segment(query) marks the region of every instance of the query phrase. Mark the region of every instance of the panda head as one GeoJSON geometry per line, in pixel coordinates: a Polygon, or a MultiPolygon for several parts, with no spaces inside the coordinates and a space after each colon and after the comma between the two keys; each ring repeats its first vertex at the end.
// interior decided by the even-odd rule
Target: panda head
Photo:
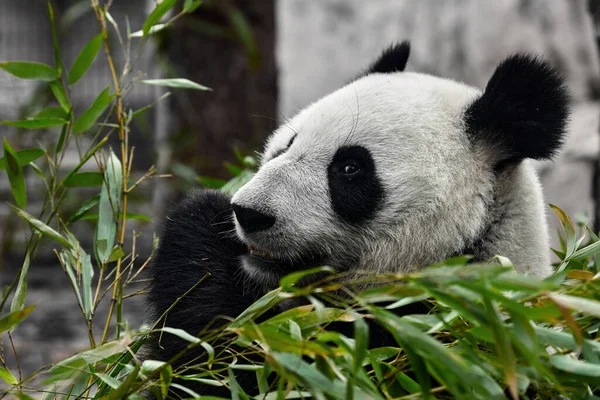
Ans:
{"type": "Polygon", "coordinates": [[[409,55],[409,44],[405,42],[387,49],[361,77],[310,105],[277,129],[267,142],[257,174],[232,199],[237,234],[250,250],[241,262],[246,273],[262,281],[274,283],[283,275],[295,270],[317,265],[329,265],[339,270],[399,271],[410,267],[423,266],[466,251],[489,229],[498,200],[498,185],[511,185],[509,171],[519,168],[525,158],[542,159],[551,157],[561,145],[568,113],[568,96],[561,78],[548,63],[529,55],[514,55],[499,64],[484,91],[450,80],[419,73],[403,72],[409,55]]]}

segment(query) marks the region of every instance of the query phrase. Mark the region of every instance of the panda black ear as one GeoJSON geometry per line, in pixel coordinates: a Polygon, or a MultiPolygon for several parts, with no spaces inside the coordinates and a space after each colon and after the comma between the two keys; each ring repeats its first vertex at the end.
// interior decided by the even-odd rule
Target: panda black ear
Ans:
{"type": "Polygon", "coordinates": [[[394,44],[383,51],[383,52],[369,67],[366,74],[375,73],[387,73],[400,72],[404,70],[410,53],[410,45],[409,41],[403,41],[403,42],[394,44]]]}
{"type": "Polygon", "coordinates": [[[467,131],[473,141],[480,143],[493,151],[496,164],[519,161],[525,158],[542,159],[552,157],[563,143],[566,125],[570,111],[568,91],[560,74],[548,62],[531,55],[516,54],[500,63],[489,81],[483,94],[468,107],[465,114],[467,131]]]}

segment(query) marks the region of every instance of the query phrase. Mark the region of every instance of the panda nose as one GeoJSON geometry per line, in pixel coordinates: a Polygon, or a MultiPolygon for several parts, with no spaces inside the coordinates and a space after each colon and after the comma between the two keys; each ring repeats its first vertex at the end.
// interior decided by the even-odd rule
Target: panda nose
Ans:
{"type": "Polygon", "coordinates": [[[267,215],[253,209],[233,204],[232,205],[237,220],[246,233],[250,233],[262,231],[267,229],[274,225],[275,221],[275,217],[267,215]]]}

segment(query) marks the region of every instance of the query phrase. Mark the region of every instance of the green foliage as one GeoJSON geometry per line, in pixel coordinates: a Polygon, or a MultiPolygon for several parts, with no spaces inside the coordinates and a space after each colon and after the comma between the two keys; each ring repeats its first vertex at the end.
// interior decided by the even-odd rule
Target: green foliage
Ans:
{"type": "Polygon", "coordinates": [[[6,168],[11,189],[15,201],[20,208],[25,208],[27,201],[27,197],[25,180],[21,162],[19,160],[17,152],[14,151],[5,137],[3,141],[4,147],[4,156],[6,168]]]}
{"type": "Polygon", "coordinates": [[[90,40],[88,44],[82,49],[75,60],[68,77],[68,82],[70,86],[80,80],[91,65],[101,48],[103,41],[103,34],[101,33],[90,40]]]}
{"type": "Polygon", "coordinates": [[[187,79],[177,78],[171,79],[157,79],[141,80],[140,83],[145,84],[167,87],[176,88],[180,88],[200,90],[212,90],[212,89],[194,82],[187,79]]]}
{"type": "MultiPolygon", "coordinates": [[[[168,312],[153,326],[131,331],[122,317],[125,291],[150,260],[137,267],[135,249],[126,249],[127,220],[150,220],[136,211],[127,200],[134,188],[155,172],[151,169],[142,179],[131,184],[131,149],[127,147],[130,122],[154,105],[133,111],[124,104],[125,88],[137,83],[204,90],[208,88],[182,78],[138,81],[137,76],[117,71],[112,82],[81,115],[73,116],[72,92],[104,46],[113,66],[107,21],[121,34],[107,7],[92,2],[101,30],[80,52],[70,70],[63,67],[52,7],[49,7],[56,67],[30,62],[2,62],[0,68],[19,78],[37,80],[54,94],[54,102],[30,117],[1,123],[24,130],[45,129],[46,148],[14,149],[5,137],[0,170],[7,174],[16,207],[12,208],[29,230],[21,271],[3,292],[0,307],[0,331],[18,335],[19,325],[36,307],[27,303],[27,275],[41,239],[52,245],[78,305],[89,336],[89,349],[46,367],[28,377],[21,376],[19,364],[0,367],[0,378],[11,396],[27,400],[45,390],[47,399],[60,392],[62,398],[141,399],[146,390],[162,400],[173,388],[193,398],[200,395],[184,387],[187,381],[227,388],[233,398],[246,399],[250,397],[237,380],[241,371],[255,373],[260,399],[331,398],[413,399],[418,398],[503,399],[600,398],[600,238],[583,224],[576,226],[560,208],[552,206],[563,226],[556,273],[545,280],[517,274],[506,258],[498,257],[489,264],[469,264],[469,257],[457,257],[420,271],[384,275],[364,274],[343,284],[328,267],[293,273],[280,280],[280,287],[268,293],[234,319],[217,328],[210,325],[201,334],[168,327],[168,312]],[[150,332],[174,335],[188,343],[187,350],[202,349],[206,356],[180,368],[173,368],[174,361],[141,360],[139,352],[150,332]],[[47,189],[41,211],[28,209],[25,177],[32,169],[47,189]],[[397,343],[392,347],[369,348],[369,319],[390,332],[397,343]],[[76,224],[94,225],[94,254],[86,252],[70,229],[76,224]],[[416,302],[426,302],[432,309],[426,314],[396,315],[393,309],[416,302]],[[67,148],[79,148],[80,161],[68,171],[61,164],[67,148]],[[353,339],[329,328],[331,322],[353,323],[353,339]],[[107,291],[111,300],[107,317],[99,320],[97,310],[107,291]],[[122,148],[116,153],[106,147],[110,136],[118,134],[122,148]],[[321,280],[302,287],[302,277],[318,273],[321,280]],[[296,301],[302,305],[264,316],[296,301]],[[67,209],[65,199],[72,200],[75,206],[67,209]]],[[[236,162],[224,165],[233,177],[229,182],[199,176],[186,166],[173,165],[173,173],[191,182],[233,193],[253,176],[258,161],[236,151],[236,162]]],[[[167,28],[179,17],[200,7],[201,0],[183,0],[180,13],[167,17],[178,2],[169,0],[158,3],[138,33],[126,35],[128,41],[167,28]]],[[[233,3],[227,20],[234,36],[255,51],[247,22],[233,3]]],[[[202,279],[194,287],[202,288],[202,279]]]]}
{"type": "Polygon", "coordinates": [[[51,67],[43,63],[20,61],[12,61],[10,62],[6,62],[0,63],[0,68],[20,79],[29,79],[43,81],[55,81],[58,77],[58,72],[51,67]]]}
{"type": "Polygon", "coordinates": [[[111,103],[115,95],[110,95],[109,92],[110,87],[107,87],[104,91],[100,93],[90,106],[82,114],[79,118],[74,121],[72,128],[72,133],[75,134],[83,132],[91,128],[104,112],[111,103]]]}

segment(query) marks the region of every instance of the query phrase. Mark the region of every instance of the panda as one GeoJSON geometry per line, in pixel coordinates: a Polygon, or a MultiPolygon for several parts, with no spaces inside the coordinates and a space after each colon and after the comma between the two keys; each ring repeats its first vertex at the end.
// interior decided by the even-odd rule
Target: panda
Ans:
{"type": "MultiPolygon", "coordinates": [[[[543,278],[552,272],[542,189],[531,160],[552,158],[562,145],[569,113],[569,95],[560,75],[548,62],[529,54],[515,54],[498,64],[484,91],[456,81],[404,70],[411,50],[408,41],[389,46],[357,79],[310,105],[285,122],[268,139],[256,175],[232,197],[217,191],[201,190],[193,192],[168,213],[156,258],[151,268],[151,283],[148,298],[151,320],[167,315],[160,324],[198,334],[219,315],[235,317],[270,289],[276,288],[281,277],[291,272],[326,264],[350,278],[359,271],[400,272],[424,267],[456,255],[470,254],[478,261],[488,261],[496,255],[508,256],[519,271],[543,278]]],[[[155,339],[153,357],[168,361],[187,344],[181,338],[166,333],[155,339]]],[[[178,359],[179,366],[201,354],[193,353],[178,359]]]]}

